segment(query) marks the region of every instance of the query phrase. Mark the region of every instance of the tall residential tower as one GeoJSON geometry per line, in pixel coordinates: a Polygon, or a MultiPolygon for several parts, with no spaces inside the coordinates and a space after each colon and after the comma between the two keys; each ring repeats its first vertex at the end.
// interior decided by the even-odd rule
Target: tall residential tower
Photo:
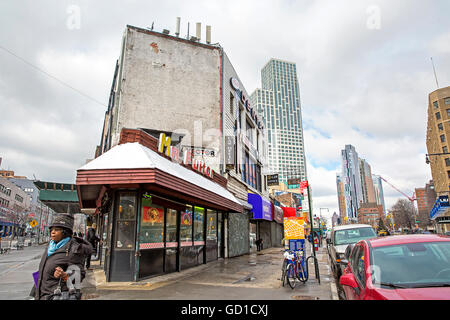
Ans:
{"type": "Polygon", "coordinates": [[[287,179],[292,178],[299,178],[302,180],[307,180],[306,162],[305,158],[299,84],[297,74],[296,64],[291,62],[284,61],[277,59],[271,59],[264,67],[261,72],[262,85],[262,89],[256,89],[251,96],[252,105],[256,106],[259,113],[263,116],[267,130],[268,150],[268,161],[270,173],[279,173],[280,181],[287,183],[287,179]]]}

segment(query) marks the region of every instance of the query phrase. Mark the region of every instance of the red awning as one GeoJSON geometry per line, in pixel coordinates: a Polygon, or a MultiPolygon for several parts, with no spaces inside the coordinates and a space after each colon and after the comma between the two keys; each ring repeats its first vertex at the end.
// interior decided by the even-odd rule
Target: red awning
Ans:
{"type": "Polygon", "coordinates": [[[284,217],[296,217],[296,209],[294,208],[286,207],[282,207],[282,209],[284,213],[284,217]]]}

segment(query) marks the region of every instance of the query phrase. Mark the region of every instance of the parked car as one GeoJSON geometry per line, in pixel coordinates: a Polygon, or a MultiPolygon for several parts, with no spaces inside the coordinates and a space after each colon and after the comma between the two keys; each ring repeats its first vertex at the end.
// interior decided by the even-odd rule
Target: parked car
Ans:
{"type": "Polygon", "coordinates": [[[450,300],[450,237],[435,235],[400,235],[359,241],[347,255],[348,263],[340,279],[340,283],[344,290],[346,299],[352,300],[450,300]]]}
{"type": "Polygon", "coordinates": [[[345,258],[345,250],[349,244],[354,244],[361,240],[369,238],[377,237],[375,230],[370,225],[364,224],[354,224],[350,225],[338,226],[331,230],[330,236],[327,240],[327,249],[329,256],[330,263],[333,274],[338,280],[347,264],[347,260],[345,258]]]}

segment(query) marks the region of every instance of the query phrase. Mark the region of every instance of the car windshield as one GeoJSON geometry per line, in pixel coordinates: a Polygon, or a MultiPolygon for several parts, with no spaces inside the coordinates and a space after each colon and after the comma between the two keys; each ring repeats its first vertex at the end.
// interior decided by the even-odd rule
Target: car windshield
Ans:
{"type": "Polygon", "coordinates": [[[364,227],[360,228],[356,228],[352,229],[340,230],[335,231],[335,245],[343,245],[356,243],[361,240],[369,238],[376,237],[377,236],[373,228],[369,227],[364,227]]]}
{"type": "Polygon", "coordinates": [[[392,288],[396,286],[407,288],[450,286],[450,241],[446,242],[414,243],[407,244],[374,248],[371,256],[372,280],[374,284],[385,286],[392,288]]]}

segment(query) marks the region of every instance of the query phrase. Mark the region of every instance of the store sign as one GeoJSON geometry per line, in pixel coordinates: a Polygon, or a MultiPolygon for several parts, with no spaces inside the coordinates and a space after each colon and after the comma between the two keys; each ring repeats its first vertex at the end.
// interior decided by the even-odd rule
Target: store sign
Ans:
{"type": "Polygon", "coordinates": [[[230,83],[233,89],[237,92],[239,92],[241,102],[244,106],[250,115],[251,117],[257,125],[260,130],[264,129],[264,125],[262,121],[258,118],[257,111],[252,107],[248,98],[243,91],[244,90],[240,90],[240,88],[239,81],[235,78],[230,78],[230,83]]]}
{"type": "Polygon", "coordinates": [[[279,223],[283,223],[283,212],[282,208],[277,206],[273,206],[274,209],[272,210],[274,211],[273,214],[274,220],[279,223]]]}
{"type": "Polygon", "coordinates": [[[257,194],[248,193],[248,203],[252,204],[252,210],[254,215],[253,218],[256,219],[262,219],[270,221],[272,221],[272,203],[268,200],[264,199],[264,198],[257,194]]]}
{"type": "Polygon", "coordinates": [[[279,185],[279,175],[277,174],[272,174],[274,175],[269,175],[265,176],[267,177],[267,186],[272,186],[279,185]]]}
{"type": "Polygon", "coordinates": [[[234,167],[235,163],[235,137],[233,136],[225,136],[225,162],[226,166],[234,167]]]}
{"type": "Polygon", "coordinates": [[[284,234],[285,240],[298,240],[305,239],[304,225],[303,218],[297,217],[287,217],[285,218],[284,219],[284,234]]]}
{"type": "Polygon", "coordinates": [[[171,137],[167,136],[163,133],[160,134],[158,149],[159,152],[165,154],[169,157],[174,161],[179,163],[183,163],[185,165],[191,165],[194,170],[210,178],[213,178],[214,171],[208,166],[206,164],[203,160],[198,160],[194,159],[194,154],[192,149],[185,150],[183,156],[180,153],[179,147],[171,146],[171,137]]]}
{"type": "Polygon", "coordinates": [[[294,179],[288,179],[288,185],[299,185],[301,184],[301,180],[300,178],[296,178],[294,179]]]}
{"type": "Polygon", "coordinates": [[[309,185],[308,180],[304,181],[303,180],[300,184],[300,189],[302,190],[308,187],[309,185]]]}
{"type": "Polygon", "coordinates": [[[190,146],[183,146],[183,151],[184,153],[187,149],[188,150],[191,152],[192,152],[193,156],[204,156],[215,157],[216,155],[216,153],[214,149],[198,147],[190,146]]]}
{"type": "Polygon", "coordinates": [[[236,90],[240,90],[239,80],[237,80],[237,79],[233,77],[233,78],[230,79],[230,83],[233,89],[236,90]]]}

